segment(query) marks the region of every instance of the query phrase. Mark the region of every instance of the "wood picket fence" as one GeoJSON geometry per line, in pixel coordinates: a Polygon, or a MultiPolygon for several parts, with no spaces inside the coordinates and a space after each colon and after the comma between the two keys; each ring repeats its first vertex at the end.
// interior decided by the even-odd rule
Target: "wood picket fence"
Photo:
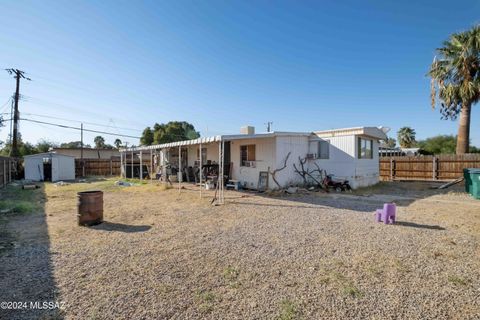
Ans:
{"type": "Polygon", "coordinates": [[[480,154],[466,154],[464,155],[448,155],[426,156],[407,156],[385,157],[380,157],[380,176],[382,181],[405,180],[449,181],[463,176],[463,168],[480,168],[480,154]]]}
{"type": "Polygon", "coordinates": [[[16,170],[16,163],[15,159],[8,157],[0,157],[0,188],[3,188],[14,179],[16,170]]]}

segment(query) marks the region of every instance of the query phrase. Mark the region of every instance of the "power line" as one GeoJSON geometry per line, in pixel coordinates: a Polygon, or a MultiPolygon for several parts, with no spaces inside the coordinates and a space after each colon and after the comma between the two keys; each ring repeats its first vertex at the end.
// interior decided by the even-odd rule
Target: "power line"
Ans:
{"type": "MultiPolygon", "coordinates": [[[[27,121],[40,124],[44,124],[48,125],[55,126],[67,129],[73,129],[81,131],[82,130],[82,128],[52,123],[41,121],[30,119],[22,118],[19,120],[26,121],[27,121]]],[[[140,139],[140,137],[136,136],[112,133],[108,132],[95,130],[87,129],[83,129],[84,130],[83,131],[108,135],[124,137],[129,138],[140,139]]]]}
{"type": "Polygon", "coordinates": [[[46,118],[52,119],[59,120],[74,122],[87,124],[95,126],[106,127],[116,129],[135,131],[139,132],[143,130],[139,129],[129,128],[122,127],[112,126],[96,123],[70,119],[65,118],[39,114],[31,113],[27,113],[23,112],[22,115],[28,115],[46,118]]]}

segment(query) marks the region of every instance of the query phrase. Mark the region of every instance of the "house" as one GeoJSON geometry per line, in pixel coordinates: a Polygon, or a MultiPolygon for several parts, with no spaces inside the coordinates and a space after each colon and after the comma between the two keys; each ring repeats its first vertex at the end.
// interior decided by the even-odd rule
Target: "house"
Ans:
{"type": "MultiPolygon", "coordinates": [[[[116,149],[105,149],[87,148],[83,148],[83,159],[106,159],[119,158],[121,153],[116,149]]],[[[53,147],[48,151],[60,154],[72,156],[76,159],[82,159],[82,148],[67,148],[53,147]]]]}
{"type": "Polygon", "coordinates": [[[51,181],[53,182],[63,180],[75,180],[75,168],[74,157],[50,152],[24,156],[25,179],[35,181],[51,181]]]}
{"type": "MultiPolygon", "coordinates": [[[[379,180],[379,163],[378,152],[379,140],[386,140],[386,134],[378,127],[360,127],[310,132],[275,132],[255,134],[253,127],[242,128],[242,134],[217,136],[157,145],[139,147],[121,150],[122,175],[130,160],[144,157],[143,152],[148,152],[154,159],[151,163],[150,173],[164,172],[162,168],[169,167],[172,174],[185,168],[203,166],[217,166],[223,169],[224,175],[230,179],[238,181],[242,186],[252,189],[258,189],[260,175],[267,176],[267,188],[274,189],[291,185],[299,185],[305,182],[298,172],[303,165],[304,170],[318,174],[318,169],[325,170],[327,174],[333,174],[334,178],[350,180],[351,187],[355,188],[376,184],[379,180]]],[[[312,173],[312,177],[305,177],[310,182],[316,177],[312,173]]]]}

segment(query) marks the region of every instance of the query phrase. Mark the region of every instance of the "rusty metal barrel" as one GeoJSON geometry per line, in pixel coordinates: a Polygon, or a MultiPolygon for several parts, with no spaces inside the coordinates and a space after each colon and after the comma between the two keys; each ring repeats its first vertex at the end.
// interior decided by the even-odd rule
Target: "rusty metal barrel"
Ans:
{"type": "Polygon", "coordinates": [[[103,191],[87,191],[83,192],[77,192],[78,202],[77,209],[78,225],[85,226],[90,226],[98,224],[103,222],[103,191]]]}

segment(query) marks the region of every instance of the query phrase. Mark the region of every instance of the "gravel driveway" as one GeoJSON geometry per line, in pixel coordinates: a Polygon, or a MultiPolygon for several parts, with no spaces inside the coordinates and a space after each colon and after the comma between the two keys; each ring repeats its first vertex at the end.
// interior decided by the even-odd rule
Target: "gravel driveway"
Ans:
{"type": "MultiPolygon", "coordinates": [[[[47,185],[39,191],[47,194],[43,212],[11,217],[4,227],[15,239],[13,248],[0,252],[0,295],[2,301],[56,300],[62,302],[63,310],[0,310],[0,319],[36,319],[41,317],[63,319],[366,319],[480,319],[480,203],[461,193],[438,194],[432,190],[423,193],[393,192],[391,185],[384,189],[375,189],[375,195],[358,193],[354,195],[313,193],[277,197],[228,191],[226,206],[211,206],[209,195],[202,199],[192,190],[162,190],[154,185],[115,188],[112,181],[83,185],[78,184],[61,187],[47,185]],[[105,223],[92,228],[78,227],[75,220],[76,191],[94,188],[105,189],[105,223]],[[372,211],[389,199],[399,204],[398,225],[374,224],[372,211]]],[[[408,183],[404,190],[412,190],[408,183]]]]}

